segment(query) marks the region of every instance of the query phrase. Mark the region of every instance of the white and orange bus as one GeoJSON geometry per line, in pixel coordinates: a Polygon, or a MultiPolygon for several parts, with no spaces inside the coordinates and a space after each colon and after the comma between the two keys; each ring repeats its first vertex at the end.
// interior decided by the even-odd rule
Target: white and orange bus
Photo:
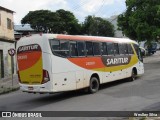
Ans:
{"type": "Polygon", "coordinates": [[[77,90],[79,89],[86,88],[90,93],[94,93],[98,91],[100,84],[122,79],[127,78],[133,80],[139,75],[143,74],[144,72],[143,60],[141,56],[138,44],[134,41],[129,39],[115,38],[106,37],[84,36],[67,35],[53,34],[39,34],[28,37],[24,37],[17,42],[17,60],[18,74],[20,83],[20,87],[22,91],[32,93],[51,93],[63,91],[77,90]]]}

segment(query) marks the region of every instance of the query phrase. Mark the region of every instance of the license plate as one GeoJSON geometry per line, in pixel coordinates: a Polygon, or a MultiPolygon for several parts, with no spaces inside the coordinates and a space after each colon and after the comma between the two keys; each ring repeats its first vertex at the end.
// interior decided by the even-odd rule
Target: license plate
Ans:
{"type": "Polygon", "coordinates": [[[34,88],[32,87],[28,87],[28,90],[34,90],[34,88]]]}

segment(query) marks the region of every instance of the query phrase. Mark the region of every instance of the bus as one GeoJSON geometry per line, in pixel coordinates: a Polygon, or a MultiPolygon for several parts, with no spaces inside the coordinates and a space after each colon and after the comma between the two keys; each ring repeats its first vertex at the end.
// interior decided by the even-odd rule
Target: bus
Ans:
{"type": "Polygon", "coordinates": [[[122,79],[127,78],[132,81],[138,76],[142,75],[144,72],[143,59],[141,56],[140,50],[137,42],[129,39],[117,38],[106,37],[86,36],[74,35],[52,34],[37,34],[28,37],[24,37],[20,39],[17,43],[16,51],[17,53],[17,65],[20,88],[23,92],[34,93],[52,93],[82,89],[86,89],[89,93],[94,93],[98,91],[100,84],[122,79]]]}

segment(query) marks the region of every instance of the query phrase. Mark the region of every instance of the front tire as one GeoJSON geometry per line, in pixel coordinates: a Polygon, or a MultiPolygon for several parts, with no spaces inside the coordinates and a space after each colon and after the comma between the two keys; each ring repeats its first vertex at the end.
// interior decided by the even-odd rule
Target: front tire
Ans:
{"type": "Polygon", "coordinates": [[[98,91],[99,87],[99,82],[97,78],[96,77],[92,77],[90,80],[90,85],[88,89],[88,92],[91,93],[96,93],[98,91]]]}

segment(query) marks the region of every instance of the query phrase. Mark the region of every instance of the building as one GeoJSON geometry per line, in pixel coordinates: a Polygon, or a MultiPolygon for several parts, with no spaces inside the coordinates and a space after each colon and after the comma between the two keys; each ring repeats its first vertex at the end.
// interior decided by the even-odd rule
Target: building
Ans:
{"type": "Polygon", "coordinates": [[[122,32],[123,31],[117,30],[118,28],[117,23],[118,15],[113,15],[115,16],[112,16],[108,19],[106,19],[110,22],[112,22],[110,23],[114,25],[115,33],[115,37],[120,38],[125,38],[125,37],[122,32]]]}
{"type": "Polygon", "coordinates": [[[36,34],[36,31],[35,30],[31,28],[31,26],[27,24],[28,25],[14,25],[14,34],[15,40],[19,40],[21,37],[33,34],[36,34]]]}
{"type": "Polygon", "coordinates": [[[8,9],[1,6],[0,7],[0,79],[11,75],[11,74],[13,72],[16,73],[15,69],[16,67],[16,65],[15,64],[11,65],[11,63],[15,63],[15,58],[11,60],[11,56],[8,54],[8,50],[11,48],[15,48],[15,46],[14,41],[15,43],[14,36],[13,21],[13,17],[14,11],[8,9]],[[11,71],[12,69],[12,71],[11,73],[11,71]],[[14,67],[11,67],[12,66],[14,67]]]}

